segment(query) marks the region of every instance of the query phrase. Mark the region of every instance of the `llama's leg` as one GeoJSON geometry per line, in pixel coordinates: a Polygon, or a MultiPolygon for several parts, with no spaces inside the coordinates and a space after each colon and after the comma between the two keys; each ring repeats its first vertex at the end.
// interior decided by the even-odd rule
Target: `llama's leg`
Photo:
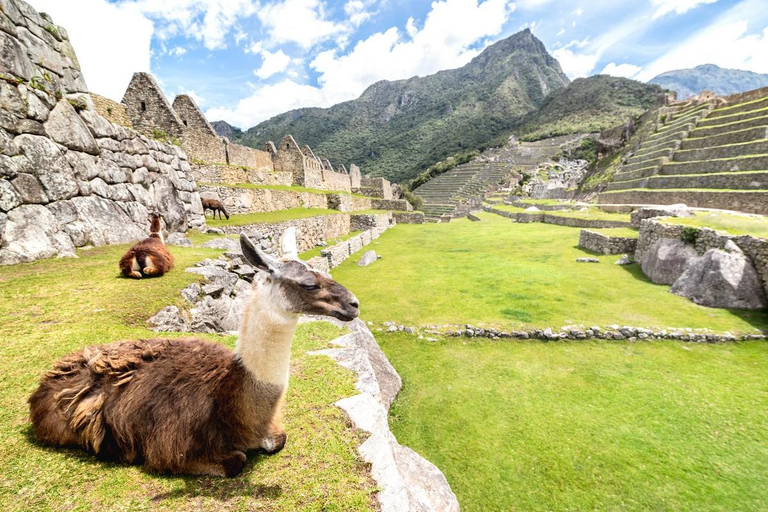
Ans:
{"type": "Polygon", "coordinates": [[[144,264],[143,273],[149,276],[161,274],[160,270],[155,264],[151,256],[147,255],[144,260],[144,264]]]}
{"type": "Polygon", "coordinates": [[[246,465],[246,455],[240,451],[233,451],[223,458],[215,461],[207,460],[199,460],[190,462],[179,471],[179,473],[197,475],[204,475],[226,477],[234,477],[240,474],[246,465]]]}
{"type": "Polygon", "coordinates": [[[128,275],[131,277],[139,279],[142,277],[141,271],[141,267],[138,262],[136,257],[134,256],[131,261],[131,270],[128,275]]]}
{"type": "Polygon", "coordinates": [[[259,447],[269,454],[274,454],[282,450],[286,443],[287,439],[287,435],[281,424],[278,422],[274,422],[270,428],[269,433],[265,438],[261,440],[259,447]]]}

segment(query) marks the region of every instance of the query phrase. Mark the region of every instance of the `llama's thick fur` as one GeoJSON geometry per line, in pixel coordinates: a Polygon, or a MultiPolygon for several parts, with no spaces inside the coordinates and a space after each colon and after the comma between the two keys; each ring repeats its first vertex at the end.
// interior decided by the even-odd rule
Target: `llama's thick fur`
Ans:
{"type": "MultiPolygon", "coordinates": [[[[245,465],[247,451],[257,449],[272,453],[282,450],[287,437],[280,422],[280,412],[288,382],[291,342],[300,314],[328,315],[348,322],[359,314],[359,305],[354,295],[323,273],[296,259],[279,262],[263,252],[243,235],[241,241],[244,256],[258,271],[244,311],[235,353],[220,345],[195,338],[134,340],[87,348],[63,357],[42,379],[39,387],[29,399],[31,421],[37,440],[52,445],[79,445],[105,459],[141,463],[150,471],[228,476],[238,475],[245,465]]],[[[297,259],[294,233],[290,250],[283,253],[297,259]]]]}
{"type": "Polygon", "coordinates": [[[213,217],[215,220],[217,211],[219,212],[219,219],[221,219],[221,214],[223,213],[228,221],[229,215],[225,207],[221,201],[214,199],[203,199],[201,200],[204,211],[211,210],[213,214],[213,217]]]}
{"type": "Polygon", "coordinates": [[[161,276],[173,268],[174,264],[174,258],[165,245],[162,236],[160,219],[159,215],[152,215],[151,232],[149,237],[139,242],[130,248],[120,260],[119,265],[122,274],[127,277],[138,278],[145,276],[161,276]]]}

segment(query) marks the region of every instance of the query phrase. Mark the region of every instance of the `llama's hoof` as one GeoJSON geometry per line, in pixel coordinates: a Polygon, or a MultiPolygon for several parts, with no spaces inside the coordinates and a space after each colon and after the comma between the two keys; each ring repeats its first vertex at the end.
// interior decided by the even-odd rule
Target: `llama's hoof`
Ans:
{"type": "Polygon", "coordinates": [[[222,466],[223,466],[226,477],[234,477],[240,474],[246,465],[246,456],[243,452],[235,451],[228,457],[221,462],[222,466]]]}
{"type": "Polygon", "coordinates": [[[268,454],[274,454],[282,450],[285,445],[287,440],[287,436],[285,432],[281,432],[281,433],[270,436],[264,439],[261,444],[261,448],[268,454]]]}
{"type": "Polygon", "coordinates": [[[133,271],[129,273],[129,276],[133,278],[140,279],[142,278],[142,274],[136,271],[133,271]]]}
{"type": "Polygon", "coordinates": [[[145,267],[143,270],[144,275],[148,275],[149,276],[159,274],[159,269],[155,267],[145,267]]]}

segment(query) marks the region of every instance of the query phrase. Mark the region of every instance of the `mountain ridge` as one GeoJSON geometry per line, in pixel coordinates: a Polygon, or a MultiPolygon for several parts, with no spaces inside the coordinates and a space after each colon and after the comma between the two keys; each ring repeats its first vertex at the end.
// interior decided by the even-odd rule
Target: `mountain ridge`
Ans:
{"type": "Polygon", "coordinates": [[[761,74],[744,70],[722,68],[713,64],[704,64],[695,67],[668,71],[659,75],[647,82],[651,84],[656,84],[668,89],[675,91],[681,100],[698,94],[703,90],[709,90],[714,92],[718,95],[729,95],[748,91],[768,86],[768,74],[761,74]]]}

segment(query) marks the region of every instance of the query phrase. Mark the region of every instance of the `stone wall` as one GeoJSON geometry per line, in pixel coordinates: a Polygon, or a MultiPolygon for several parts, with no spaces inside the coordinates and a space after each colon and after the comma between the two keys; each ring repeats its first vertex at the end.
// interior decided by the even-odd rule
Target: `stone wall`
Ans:
{"type": "Polygon", "coordinates": [[[582,229],[580,234],[578,247],[602,254],[634,254],[637,244],[637,238],[610,236],[598,232],[582,229]]]}
{"type": "Polygon", "coordinates": [[[768,214],[768,194],[761,192],[716,192],[685,190],[664,191],[640,190],[635,191],[603,193],[598,196],[598,203],[624,203],[654,205],[664,205],[680,203],[692,207],[726,209],[748,213],[768,214]]]}
{"type": "Polygon", "coordinates": [[[90,103],[69,93],[79,90],[91,99],[79,73],[76,57],[64,31],[19,0],[5,0],[0,3],[0,42],[4,45],[0,84],[0,264],[10,264],[57,256],[74,256],[76,247],[132,242],[148,235],[150,210],[162,213],[166,228],[171,231],[204,226],[205,222],[198,192],[190,174],[191,168],[183,151],[179,147],[159,143],[122,126],[113,124],[97,114],[90,103]]]}
{"type": "Polygon", "coordinates": [[[201,185],[200,190],[203,197],[217,198],[223,202],[229,214],[260,213],[278,211],[293,208],[328,208],[328,200],[326,195],[313,193],[274,189],[255,189],[206,185],[201,185]]]}
{"type": "MultiPolygon", "coordinates": [[[[227,234],[239,234],[243,229],[247,232],[256,231],[263,235],[269,236],[274,240],[279,240],[286,229],[292,226],[297,228],[297,245],[300,253],[311,249],[330,239],[338,238],[352,231],[352,215],[340,213],[336,214],[310,217],[287,221],[271,223],[258,223],[242,226],[220,226],[227,234]]],[[[261,236],[254,236],[255,239],[261,236]]]]}
{"type": "Polygon", "coordinates": [[[173,108],[151,74],[140,72],[134,74],[121,102],[126,107],[128,115],[134,128],[145,135],[152,137],[158,132],[162,132],[170,138],[182,138],[184,127],[182,121],[173,108]]]}
{"type": "Polygon", "coordinates": [[[322,170],[322,176],[323,184],[321,185],[324,190],[337,190],[351,192],[350,178],[348,174],[326,170],[322,170]]]}
{"type": "Polygon", "coordinates": [[[361,181],[362,177],[361,172],[358,166],[354,164],[351,164],[349,173],[351,190],[359,189],[361,186],[361,181]]]}
{"type": "Polygon", "coordinates": [[[421,212],[410,212],[406,213],[402,212],[393,212],[393,218],[397,224],[423,224],[425,221],[425,214],[421,212]]]}
{"type": "Polygon", "coordinates": [[[328,208],[346,212],[369,210],[373,208],[371,198],[358,197],[348,194],[340,194],[328,194],[328,208]]]}
{"type": "Polygon", "coordinates": [[[247,167],[256,171],[265,172],[270,172],[274,171],[274,167],[271,155],[265,151],[260,150],[229,142],[226,138],[224,140],[227,157],[227,163],[230,165],[247,167]]]}
{"type": "Polygon", "coordinates": [[[401,199],[398,200],[394,199],[372,199],[371,204],[373,209],[389,210],[403,212],[412,211],[413,209],[407,200],[401,199]]]}
{"type": "Polygon", "coordinates": [[[171,106],[183,123],[183,129],[182,144],[189,157],[195,160],[214,163],[228,164],[226,148],[224,143],[201,112],[192,98],[187,95],[177,95],[171,106]]]}
{"type": "Polygon", "coordinates": [[[389,200],[393,199],[393,196],[390,183],[383,178],[362,178],[359,192],[363,195],[389,200]]]}
{"type": "Polygon", "coordinates": [[[377,225],[333,246],[326,248],[321,251],[321,259],[325,259],[325,262],[315,260],[315,261],[310,260],[310,264],[314,267],[323,270],[328,271],[338,266],[352,255],[356,253],[376,239],[389,227],[389,223],[385,224],[377,225]]]}
{"type": "Polygon", "coordinates": [[[195,181],[201,183],[230,183],[234,184],[245,183],[260,185],[277,185],[290,186],[292,183],[292,174],[284,172],[275,172],[225,165],[202,163],[192,163],[192,175],[195,181]]]}
{"type": "MultiPolygon", "coordinates": [[[[768,240],[747,235],[730,235],[718,232],[708,228],[695,228],[696,232],[695,241],[693,245],[699,255],[703,254],[708,250],[714,248],[723,249],[728,241],[732,241],[750,258],[762,281],[765,289],[768,294],[768,240]]],[[[635,253],[635,259],[638,263],[642,263],[648,251],[653,243],[662,238],[681,239],[683,234],[684,226],[675,224],[668,224],[657,218],[641,220],[639,236],[635,253]]]]}
{"type": "Polygon", "coordinates": [[[125,106],[107,98],[90,92],[90,94],[96,113],[103,117],[112,123],[120,125],[129,128],[133,128],[125,106]]]}
{"type": "Polygon", "coordinates": [[[509,212],[496,209],[491,206],[484,206],[482,210],[515,220],[516,222],[523,223],[540,222],[570,227],[593,228],[601,229],[608,228],[631,227],[630,222],[618,221],[585,219],[559,216],[537,212],[530,213],[524,212],[509,212]]]}

